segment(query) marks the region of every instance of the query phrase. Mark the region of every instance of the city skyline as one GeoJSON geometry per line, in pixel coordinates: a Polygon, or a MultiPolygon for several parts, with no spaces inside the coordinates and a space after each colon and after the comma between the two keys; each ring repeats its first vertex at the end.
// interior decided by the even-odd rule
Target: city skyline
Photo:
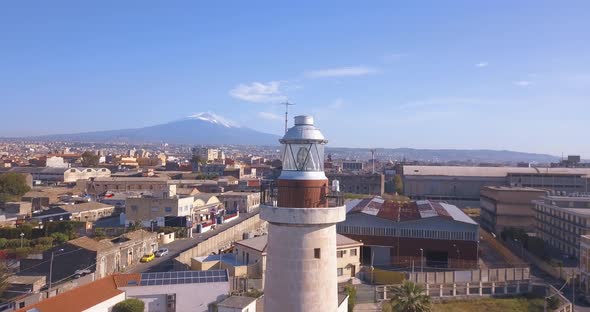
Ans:
{"type": "Polygon", "coordinates": [[[590,157],[590,148],[581,145],[590,127],[584,112],[590,88],[590,44],[584,38],[590,23],[585,17],[589,5],[581,1],[563,7],[556,3],[534,1],[485,3],[458,2],[393,5],[387,2],[374,3],[369,7],[347,3],[301,4],[297,7],[278,7],[272,3],[240,4],[212,7],[195,4],[156,7],[130,3],[107,2],[95,7],[86,3],[64,1],[57,4],[38,3],[34,8],[18,3],[0,3],[0,23],[5,30],[0,47],[0,99],[5,117],[0,125],[0,137],[11,137],[144,127],[176,120],[200,112],[210,112],[241,125],[268,133],[282,134],[284,107],[278,104],[286,99],[298,105],[290,107],[290,116],[312,113],[334,146],[352,147],[482,149],[509,150],[544,153],[555,155],[579,154],[586,158],[590,157]]]}

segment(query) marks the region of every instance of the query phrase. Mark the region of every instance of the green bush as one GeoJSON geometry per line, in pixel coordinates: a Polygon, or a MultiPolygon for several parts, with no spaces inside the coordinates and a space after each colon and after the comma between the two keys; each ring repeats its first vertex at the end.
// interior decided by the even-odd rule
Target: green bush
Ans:
{"type": "Polygon", "coordinates": [[[32,244],[36,246],[37,245],[52,246],[53,244],[54,239],[51,237],[39,237],[41,238],[34,239],[32,242],[32,244]]]}
{"type": "Polygon", "coordinates": [[[55,243],[60,244],[67,242],[69,240],[69,236],[67,234],[61,233],[56,233],[58,232],[51,234],[51,239],[52,237],[55,243]]]}
{"type": "Polygon", "coordinates": [[[356,306],[356,287],[351,284],[347,284],[344,288],[349,297],[348,300],[348,312],[352,312],[354,309],[355,304],[356,306]]]}
{"type": "Polygon", "coordinates": [[[15,248],[14,253],[18,258],[24,258],[28,256],[28,255],[32,253],[33,249],[29,247],[24,247],[22,248],[18,247],[20,248],[15,248]]]}
{"type": "Polygon", "coordinates": [[[4,249],[6,245],[8,240],[5,238],[0,238],[0,249],[4,249]]]}
{"type": "Polygon", "coordinates": [[[20,238],[20,234],[23,233],[25,238],[30,239],[34,237],[32,237],[32,233],[33,229],[32,226],[27,224],[24,224],[17,228],[1,227],[0,228],[0,237],[6,238],[9,239],[13,239],[20,238]]]}
{"type": "Polygon", "coordinates": [[[560,303],[560,299],[555,296],[547,298],[547,307],[552,310],[556,310],[559,307],[560,303]]]}
{"type": "Polygon", "coordinates": [[[45,224],[45,234],[42,236],[49,236],[55,233],[62,233],[67,234],[70,240],[76,238],[78,229],[79,229],[85,226],[85,222],[71,221],[59,221],[57,222],[52,222],[45,224]]]}
{"type": "Polygon", "coordinates": [[[133,298],[129,298],[118,303],[114,306],[113,307],[112,312],[143,312],[144,310],[144,306],[145,306],[144,302],[138,299],[133,298]]]}
{"type": "Polygon", "coordinates": [[[106,237],[106,233],[104,229],[100,228],[96,228],[95,230],[94,228],[94,237],[97,239],[101,239],[106,237]]]}
{"type": "Polygon", "coordinates": [[[262,296],[264,293],[262,291],[255,289],[251,289],[245,293],[246,296],[254,298],[258,298],[262,296]]]}
{"type": "MultiPolygon", "coordinates": [[[[8,248],[16,248],[21,247],[21,239],[10,239],[8,240],[7,241],[5,247],[8,248]]],[[[22,245],[23,247],[27,247],[30,246],[31,242],[31,241],[27,239],[23,239],[22,241],[22,245]]]]}

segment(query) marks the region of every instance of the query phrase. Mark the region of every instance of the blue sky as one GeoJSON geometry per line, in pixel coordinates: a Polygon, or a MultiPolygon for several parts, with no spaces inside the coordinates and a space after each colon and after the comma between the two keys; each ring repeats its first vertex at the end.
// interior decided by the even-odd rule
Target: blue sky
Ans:
{"type": "Polygon", "coordinates": [[[254,1],[181,1],[169,2],[121,1],[2,1],[0,9],[0,136],[45,134],[138,127],[175,120],[197,112],[212,112],[244,126],[271,133],[281,133],[283,108],[276,104],[287,98],[298,105],[292,107],[294,114],[312,113],[333,146],[498,149],[549,153],[580,154],[590,158],[590,39],[589,1],[535,1],[334,1],[285,3],[254,1]]]}

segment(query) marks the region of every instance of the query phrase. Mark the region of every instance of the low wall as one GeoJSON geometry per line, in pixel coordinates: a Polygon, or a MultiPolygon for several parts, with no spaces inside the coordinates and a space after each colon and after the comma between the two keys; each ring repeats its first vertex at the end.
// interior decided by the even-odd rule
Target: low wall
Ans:
{"type": "Polygon", "coordinates": [[[530,268],[527,267],[523,268],[507,268],[487,269],[458,271],[436,272],[425,272],[407,273],[407,279],[410,281],[421,284],[443,284],[462,283],[485,282],[523,281],[530,279],[530,268]]]}
{"type": "MultiPolygon", "coordinates": [[[[452,298],[461,299],[466,299],[476,297],[484,297],[509,296],[525,294],[532,292],[532,284],[528,281],[506,281],[502,282],[475,282],[475,283],[427,284],[423,285],[424,289],[424,293],[434,299],[452,298]]],[[[378,301],[387,300],[391,298],[397,285],[388,285],[384,286],[377,286],[375,289],[375,294],[378,301]]]]}
{"type": "Polygon", "coordinates": [[[525,249],[524,250],[520,247],[514,246],[509,243],[505,243],[504,245],[515,253],[518,253],[524,256],[524,260],[529,262],[537,267],[546,273],[554,278],[565,280],[572,275],[571,271],[572,269],[565,268],[561,269],[553,266],[539,258],[525,249]]]}
{"type": "Polygon", "coordinates": [[[255,231],[256,230],[263,226],[266,221],[260,219],[259,214],[255,214],[247,219],[219,232],[215,235],[197,244],[196,246],[181,253],[174,259],[178,262],[190,267],[192,258],[195,257],[205,256],[217,251],[225,247],[229,247],[232,243],[243,239],[243,233],[255,231]]]}

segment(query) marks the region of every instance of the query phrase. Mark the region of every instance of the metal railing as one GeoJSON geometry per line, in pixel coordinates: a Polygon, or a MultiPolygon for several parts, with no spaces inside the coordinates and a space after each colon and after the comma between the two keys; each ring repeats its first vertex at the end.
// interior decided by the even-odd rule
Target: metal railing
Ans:
{"type": "Polygon", "coordinates": [[[288,186],[277,186],[276,181],[273,181],[262,184],[260,188],[260,200],[262,205],[271,206],[277,207],[279,190],[282,192],[287,192],[291,189],[295,189],[300,190],[303,188],[308,189],[313,189],[322,190],[321,194],[322,194],[320,201],[327,203],[327,207],[336,207],[344,205],[344,192],[337,192],[333,191],[328,187],[315,186],[311,187],[300,186],[296,187],[288,186]]]}

